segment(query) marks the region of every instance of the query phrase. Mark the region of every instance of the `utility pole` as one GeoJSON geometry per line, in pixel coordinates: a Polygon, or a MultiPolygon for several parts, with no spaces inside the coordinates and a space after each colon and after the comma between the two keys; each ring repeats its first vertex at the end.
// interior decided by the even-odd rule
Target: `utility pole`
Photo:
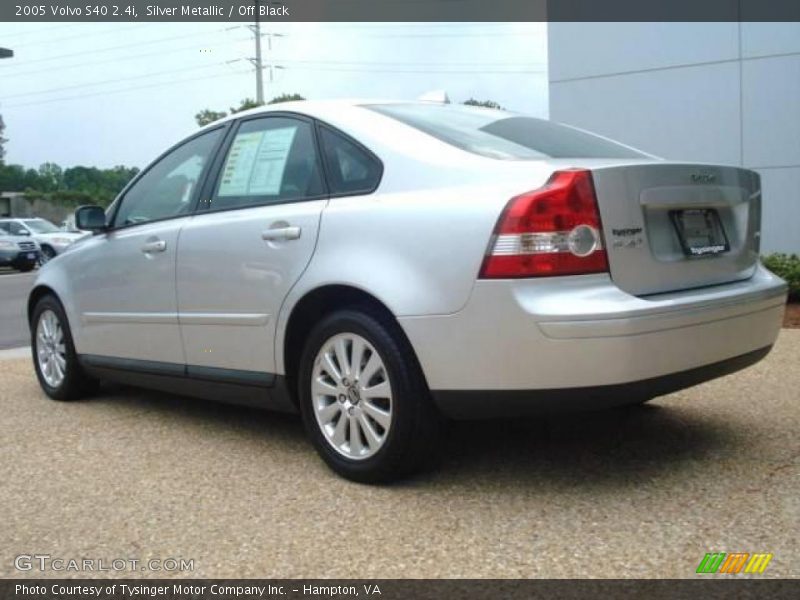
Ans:
{"type": "Polygon", "coordinates": [[[259,105],[264,105],[263,76],[263,70],[261,44],[261,35],[259,15],[259,0],[255,0],[255,25],[253,31],[254,31],[256,48],[255,66],[256,76],[256,100],[259,105]]]}

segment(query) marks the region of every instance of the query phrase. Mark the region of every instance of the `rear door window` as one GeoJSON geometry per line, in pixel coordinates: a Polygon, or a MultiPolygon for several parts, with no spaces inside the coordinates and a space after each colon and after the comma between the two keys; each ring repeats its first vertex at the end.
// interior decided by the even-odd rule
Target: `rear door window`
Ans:
{"type": "Polygon", "coordinates": [[[316,198],[324,195],[323,181],[311,122],[289,117],[265,117],[242,122],[227,151],[210,203],[210,210],[219,210],[316,198]]]}

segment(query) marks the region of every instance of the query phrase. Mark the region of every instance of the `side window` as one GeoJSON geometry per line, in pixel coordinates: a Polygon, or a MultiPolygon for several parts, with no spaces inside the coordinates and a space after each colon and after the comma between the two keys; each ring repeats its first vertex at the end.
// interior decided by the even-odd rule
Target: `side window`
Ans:
{"type": "Polygon", "coordinates": [[[210,203],[210,209],[215,210],[275,203],[321,196],[324,191],[314,139],[312,125],[305,121],[282,117],[266,117],[242,122],[229,148],[210,203]]]}
{"type": "Polygon", "coordinates": [[[360,193],[373,191],[378,185],[382,172],[382,167],[379,161],[360,147],[341,135],[325,127],[321,127],[321,141],[328,171],[330,190],[332,194],[341,193],[360,193]]]}
{"type": "Polygon", "coordinates": [[[193,199],[202,174],[210,159],[223,130],[216,129],[186,142],[154,164],[124,195],[114,221],[116,227],[140,223],[191,213],[193,199]]]}
{"type": "Polygon", "coordinates": [[[4,229],[6,233],[13,235],[26,235],[30,232],[20,224],[11,220],[10,222],[6,222],[0,225],[4,229]]]}

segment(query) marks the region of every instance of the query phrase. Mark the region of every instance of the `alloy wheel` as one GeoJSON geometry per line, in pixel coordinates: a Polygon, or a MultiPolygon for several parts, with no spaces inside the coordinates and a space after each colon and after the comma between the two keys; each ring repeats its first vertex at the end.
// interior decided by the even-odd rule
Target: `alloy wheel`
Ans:
{"type": "Polygon", "coordinates": [[[314,414],[325,439],[337,452],[348,459],[359,460],[367,459],[379,451],[385,443],[392,425],[393,397],[388,371],[382,358],[376,350],[365,338],[353,333],[342,333],[332,337],[323,344],[316,356],[312,372],[311,391],[314,414]]]}
{"type": "Polygon", "coordinates": [[[36,337],[36,350],[39,369],[44,380],[51,388],[58,388],[63,381],[66,373],[66,349],[63,329],[57,316],[52,310],[46,310],[41,313],[37,326],[36,337]]]}

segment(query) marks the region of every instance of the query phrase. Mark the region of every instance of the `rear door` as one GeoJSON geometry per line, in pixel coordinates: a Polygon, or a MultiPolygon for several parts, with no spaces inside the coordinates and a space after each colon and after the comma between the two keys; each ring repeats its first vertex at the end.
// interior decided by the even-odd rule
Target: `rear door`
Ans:
{"type": "Polygon", "coordinates": [[[718,284],[749,278],[755,270],[759,253],[761,197],[759,176],[755,172],[741,168],[710,165],[654,162],[593,168],[593,175],[602,221],[612,280],[622,289],[636,295],[645,295],[718,284]]]}
{"type": "Polygon", "coordinates": [[[315,248],[321,214],[327,199],[312,121],[299,116],[275,115],[250,118],[240,122],[217,161],[215,177],[210,177],[199,212],[186,225],[181,233],[177,261],[177,297],[181,332],[189,370],[237,380],[256,380],[275,371],[274,338],[276,319],[284,298],[307,266],[315,248]]]}

